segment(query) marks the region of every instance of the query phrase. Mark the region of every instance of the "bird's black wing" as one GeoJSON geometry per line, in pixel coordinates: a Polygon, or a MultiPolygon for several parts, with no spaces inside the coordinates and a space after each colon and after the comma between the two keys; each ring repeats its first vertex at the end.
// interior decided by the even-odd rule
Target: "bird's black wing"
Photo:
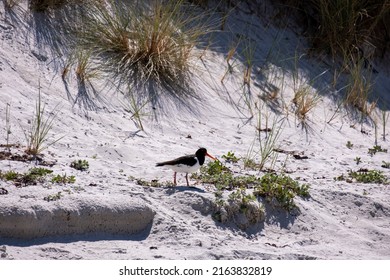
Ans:
{"type": "Polygon", "coordinates": [[[192,166],[196,164],[197,160],[195,156],[196,155],[187,155],[189,156],[184,156],[177,158],[173,160],[157,163],[156,166],[173,165],[177,165],[182,164],[190,166],[192,166]]]}

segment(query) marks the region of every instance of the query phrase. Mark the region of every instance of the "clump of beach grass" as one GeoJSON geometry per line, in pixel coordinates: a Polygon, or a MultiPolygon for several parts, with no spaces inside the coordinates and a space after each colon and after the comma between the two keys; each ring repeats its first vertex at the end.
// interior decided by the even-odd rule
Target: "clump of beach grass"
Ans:
{"type": "Polygon", "coordinates": [[[75,29],[77,33],[77,43],[80,48],[90,54],[94,64],[118,87],[123,86],[136,89],[140,95],[149,95],[148,98],[141,97],[155,103],[163,93],[176,97],[183,97],[193,94],[189,77],[194,57],[194,47],[208,31],[205,21],[200,21],[200,16],[188,15],[191,11],[187,9],[184,0],[167,2],[157,1],[153,4],[143,3],[126,3],[115,1],[108,1],[107,3],[91,6],[86,10],[81,23],[83,28],[75,29]]]}
{"type": "Polygon", "coordinates": [[[50,133],[51,132],[58,113],[58,107],[55,107],[51,112],[47,112],[45,106],[42,102],[41,98],[40,85],[39,88],[39,92],[35,110],[33,117],[30,121],[30,125],[27,130],[23,130],[25,135],[27,146],[26,153],[31,155],[36,156],[41,153],[45,149],[59,141],[62,137],[51,140],[50,133]]]}

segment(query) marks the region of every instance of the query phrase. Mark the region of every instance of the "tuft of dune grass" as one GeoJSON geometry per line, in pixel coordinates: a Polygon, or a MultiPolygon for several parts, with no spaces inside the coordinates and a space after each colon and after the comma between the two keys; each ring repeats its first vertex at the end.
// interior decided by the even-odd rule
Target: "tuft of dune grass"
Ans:
{"type": "Polygon", "coordinates": [[[83,50],[91,54],[91,58],[98,69],[119,87],[124,86],[137,89],[139,93],[148,95],[148,100],[152,101],[157,99],[162,94],[167,94],[175,96],[185,96],[193,93],[190,84],[190,75],[194,54],[194,48],[199,42],[202,36],[208,32],[204,21],[200,21],[201,15],[189,16],[184,1],[169,1],[163,4],[162,1],[155,1],[150,5],[143,3],[125,3],[117,1],[108,1],[107,3],[94,5],[85,10],[81,24],[81,28],[76,28],[77,45],[83,50]]]}

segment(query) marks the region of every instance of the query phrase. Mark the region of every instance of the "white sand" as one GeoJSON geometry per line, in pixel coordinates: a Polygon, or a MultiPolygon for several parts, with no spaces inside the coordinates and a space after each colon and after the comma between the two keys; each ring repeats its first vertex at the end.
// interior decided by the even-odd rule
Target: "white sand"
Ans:
{"type": "MultiPolygon", "coordinates": [[[[121,108],[119,94],[107,92],[105,98],[111,102],[103,104],[96,101],[100,108],[88,110],[70,102],[61,77],[61,68],[56,64],[48,44],[43,49],[38,41],[46,38],[44,34],[37,32],[30,18],[17,7],[11,15],[0,2],[0,143],[5,145],[5,109],[7,103],[11,104],[11,143],[20,143],[19,154],[25,144],[22,128],[26,128],[33,114],[40,82],[43,101],[49,111],[59,104],[59,113],[51,134],[52,138],[65,137],[44,151],[45,160],[57,162],[52,168],[55,174],[75,175],[76,183],[62,186],[48,183],[19,188],[8,182],[0,181],[0,186],[8,190],[8,195],[0,195],[0,243],[3,259],[390,259],[390,190],[388,185],[353,183],[333,180],[337,176],[361,168],[382,170],[389,178],[390,170],[381,167],[382,161],[390,161],[390,153],[378,153],[371,157],[367,152],[375,143],[375,131],[372,122],[359,123],[342,109],[335,114],[335,119],[328,123],[337,107],[330,89],[319,91],[321,100],[309,115],[308,130],[302,129],[292,111],[291,102],[293,96],[291,75],[275,79],[272,85],[283,86],[278,102],[287,104],[287,109],[276,105],[268,106],[257,96],[264,94],[264,78],[259,71],[271,49],[275,70],[282,66],[288,71],[297,47],[300,52],[304,45],[303,40],[290,31],[269,27],[265,28],[257,18],[245,15],[244,11],[232,13],[227,24],[235,34],[248,35],[257,45],[251,88],[252,108],[256,102],[262,109],[263,121],[268,113],[270,123],[277,117],[280,123],[284,119],[282,132],[277,145],[282,149],[306,155],[309,159],[299,160],[281,153],[275,166],[278,170],[284,163],[289,176],[311,186],[309,199],[295,198],[301,211],[290,214],[267,205],[265,221],[251,225],[245,230],[239,229],[239,216],[223,224],[214,220],[212,216],[215,207],[213,189],[190,180],[198,188],[186,188],[184,175],[178,175],[179,186],[175,188],[156,188],[137,185],[129,176],[147,180],[171,181],[174,173],[167,169],[154,167],[156,162],[195,152],[198,147],[205,146],[211,155],[219,157],[231,150],[239,157],[246,157],[256,136],[257,112],[252,116],[242,97],[242,65],[236,60],[236,71],[226,77],[223,85],[220,81],[226,70],[225,55],[232,35],[228,32],[220,34],[219,41],[205,53],[201,61],[196,62],[198,67],[193,79],[202,102],[190,110],[169,103],[166,116],[162,115],[157,122],[150,117],[143,118],[145,131],[139,131],[128,113],[121,108]],[[88,171],[84,172],[69,168],[74,159],[87,159],[90,166],[88,171]],[[59,200],[47,202],[42,198],[59,193],[63,194],[59,200]],[[358,167],[354,160],[360,156],[362,162],[358,167]],[[346,147],[347,140],[353,143],[352,150],[346,147]],[[272,109],[281,109],[281,114],[275,114],[272,109]]],[[[323,81],[321,89],[327,88],[332,73],[327,64],[304,56],[300,61],[300,71],[311,80],[328,69],[318,80],[323,81]]],[[[384,109],[389,112],[390,86],[389,69],[382,69],[379,64],[375,90],[382,95],[384,109]]],[[[386,127],[386,141],[382,140],[381,114],[379,109],[372,114],[378,124],[378,145],[389,150],[390,126],[386,127]]],[[[0,160],[0,170],[26,171],[35,164],[0,160]]],[[[75,96],[77,89],[74,81],[69,84],[70,92],[75,96]]],[[[229,166],[243,174],[252,172],[236,166],[229,166]]]]}

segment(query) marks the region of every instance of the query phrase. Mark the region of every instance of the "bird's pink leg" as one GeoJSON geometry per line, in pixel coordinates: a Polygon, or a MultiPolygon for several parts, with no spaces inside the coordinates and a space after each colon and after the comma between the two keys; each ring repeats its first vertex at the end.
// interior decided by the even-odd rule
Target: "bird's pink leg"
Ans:
{"type": "Polygon", "coordinates": [[[188,174],[187,172],[186,174],[186,178],[187,186],[189,187],[188,174]]]}
{"type": "Polygon", "coordinates": [[[174,172],[174,186],[176,186],[177,185],[176,180],[176,172],[174,172]]]}

